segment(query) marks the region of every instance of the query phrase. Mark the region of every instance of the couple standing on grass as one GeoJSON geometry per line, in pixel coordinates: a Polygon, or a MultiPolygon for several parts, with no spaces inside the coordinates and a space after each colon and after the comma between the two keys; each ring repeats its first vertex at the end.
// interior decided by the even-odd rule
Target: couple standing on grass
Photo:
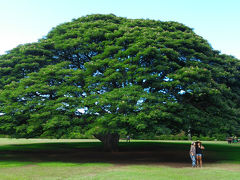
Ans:
{"type": "Polygon", "coordinates": [[[192,167],[202,167],[202,150],[205,149],[201,142],[199,141],[195,141],[197,142],[192,142],[190,149],[190,156],[192,160],[192,167]]]}

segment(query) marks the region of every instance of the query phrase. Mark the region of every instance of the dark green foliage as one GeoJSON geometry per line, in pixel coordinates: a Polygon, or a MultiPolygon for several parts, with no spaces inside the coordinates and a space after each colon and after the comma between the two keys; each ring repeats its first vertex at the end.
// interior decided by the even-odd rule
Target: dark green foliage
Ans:
{"type": "Polygon", "coordinates": [[[129,134],[148,134],[152,135],[175,134],[181,131],[187,132],[190,127],[192,135],[214,136],[218,134],[231,135],[240,135],[239,117],[240,87],[239,74],[240,64],[238,59],[225,55],[213,50],[206,40],[196,34],[189,28],[177,22],[164,22],[151,20],[119,18],[113,15],[92,15],[76,19],[71,22],[62,24],[52,29],[47,36],[36,43],[19,46],[0,57],[0,112],[4,113],[0,118],[0,129],[2,133],[18,137],[65,137],[69,134],[78,133],[82,134],[109,135],[118,134],[122,136],[129,134]],[[79,109],[84,110],[83,114],[79,109]]]}

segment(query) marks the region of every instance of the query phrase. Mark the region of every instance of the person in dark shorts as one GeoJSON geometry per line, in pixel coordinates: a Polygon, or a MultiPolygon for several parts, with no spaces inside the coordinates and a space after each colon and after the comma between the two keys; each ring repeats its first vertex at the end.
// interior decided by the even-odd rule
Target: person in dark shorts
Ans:
{"type": "Polygon", "coordinates": [[[203,151],[202,153],[203,149],[205,149],[201,142],[199,141],[197,141],[196,144],[196,155],[197,167],[202,167],[202,161],[203,151]]]}

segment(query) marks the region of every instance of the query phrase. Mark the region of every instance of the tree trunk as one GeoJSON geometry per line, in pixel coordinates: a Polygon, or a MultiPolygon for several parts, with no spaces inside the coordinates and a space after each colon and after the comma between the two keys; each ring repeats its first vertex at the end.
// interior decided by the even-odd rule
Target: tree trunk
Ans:
{"type": "Polygon", "coordinates": [[[104,151],[109,151],[114,152],[118,151],[119,136],[120,135],[116,133],[110,134],[110,133],[108,134],[95,134],[94,136],[102,142],[104,146],[104,151]]]}

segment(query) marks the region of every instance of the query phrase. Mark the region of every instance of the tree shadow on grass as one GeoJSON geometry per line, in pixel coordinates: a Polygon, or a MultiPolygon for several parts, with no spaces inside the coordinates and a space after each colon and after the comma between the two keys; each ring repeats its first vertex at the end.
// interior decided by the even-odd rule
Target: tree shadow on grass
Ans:
{"type": "MultiPolygon", "coordinates": [[[[102,144],[99,142],[70,142],[68,143],[42,143],[24,144],[10,145],[0,146],[0,161],[5,161],[28,162],[34,163],[45,162],[54,162],[77,163],[111,163],[120,165],[129,164],[155,164],[160,165],[158,164],[168,165],[174,167],[189,167],[191,163],[189,155],[189,144],[185,143],[152,142],[133,142],[129,143],[121,142],[119,145],[119,152],[102,152],[102,144]]],[[[206,150],[204,153],[204,163],[213,163],[218,161],[225,160],[223,156],[217,157],[216,154],[219,147],[216,147],[208,145],[210,150],[206,150]]],[[[232,153],[229,150],[228,153],[232,153]]]]}

